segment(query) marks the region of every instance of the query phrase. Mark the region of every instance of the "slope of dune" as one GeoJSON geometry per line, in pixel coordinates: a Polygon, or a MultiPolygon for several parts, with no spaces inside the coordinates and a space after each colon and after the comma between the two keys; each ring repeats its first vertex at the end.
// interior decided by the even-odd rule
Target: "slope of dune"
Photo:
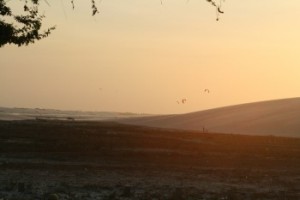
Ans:
{"type": "Polygon", "coordinates": [[[190,113],[175,115],[168,115],[134,118],[119,121],[122,123],[162,128],[166,128],[214,132],[239,134],[262,135],[287,136],[300,137],[300,98],[292,98],[288,99],[284,99],[250,103],[225,107],[190,113]]]}

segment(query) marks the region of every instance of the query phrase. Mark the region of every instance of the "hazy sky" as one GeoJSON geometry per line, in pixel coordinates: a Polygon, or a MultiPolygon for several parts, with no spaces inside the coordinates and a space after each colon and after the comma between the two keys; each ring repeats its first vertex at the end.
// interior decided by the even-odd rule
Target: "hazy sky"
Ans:
{"type": "MultiPolygon", "coordinates": [[[[112,111],[148,113],[184,113],[228,105],[271,99],[300,97],[300,0],[226,0],[223,4],[224,14],[217,23],[215,9],[204,0],[163,0],[163,6],[159,0],[108,0],[96,1],[101,12],[95,17],[91,17],[90,1],[75,1],[77,7],[73,12],[69,0],[53,1],[49,8],[42,0],[42,9],[47,17],[45,28],[55,24],[58,28],[47,38],[27,47],[6,46],[0,49],[0,106],[13,107],[51,108],[73,110],[112,111]],[[176,100],[187,98],[186,104],[177,104],[176,100]],[[211,90],[209,94],[203,92],[207,88],[211,90]]],[[[18,7],[20,1],[13,1],[18,7]]]]}

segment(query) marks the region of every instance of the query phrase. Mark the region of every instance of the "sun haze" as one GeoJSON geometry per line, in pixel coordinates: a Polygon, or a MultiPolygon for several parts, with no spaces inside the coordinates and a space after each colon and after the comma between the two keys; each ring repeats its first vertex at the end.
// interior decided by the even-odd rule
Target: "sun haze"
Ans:
{"type": "MultiPolygon", "coordinates": [[[[74,110],[111,111],[164,114],[169,113],[184,113],[222,106],[256,101],[294,97],[300,96],[299,90],[300,60],[300,28],[300,0],[279,1],[269,0],[262,1],[256,0],[247,1],[229,0],[221,5],[224,12],[216,22],[216,10],[205,1],[187,1],[180,0],[160,2],[151,0],[114,0],[97,3],[100,13],[92,18],[90,2],[76,1],[74,11],[69,1],[50,2],[50,6],[41,1],[41,10],[45,11],[46,19],[45,28],[56,24],[56,30],[47,38],[27,47],[19,47],[8,45],[0,49],[0,106],[11,107],[34,107],[74,110]]],[[[21,6],[20,1],[8,3],[14,7],[21,6]]]]}

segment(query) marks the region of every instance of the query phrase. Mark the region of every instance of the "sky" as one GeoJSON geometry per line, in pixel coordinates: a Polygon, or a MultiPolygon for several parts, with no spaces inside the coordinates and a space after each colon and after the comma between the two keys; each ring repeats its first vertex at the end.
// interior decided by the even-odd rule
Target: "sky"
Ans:
{"type": "MultiPolygon", "coordinates": [[[[47,38],[25,47],[7,45],[0,49],[0,106],[6,107],[44,108],[70,110],[131,112],[140,113],[161,114],[186,113],[230,105],[267,100],[300,97],[300,0],[253,0],[249,1],[233,0],[222,1],[222,8],[225,13],[216,22],[216,10],[204,0],[163,0],[162,6],[159,0],[96,0],[100,13],[92,18],[90,1],[75,1],[75,10],[73,10],[69,0],[58,0],[48,5],[42,1],[40,9],[46,16],[44,28],[56,25],[56,30],[47,38]],[[176,103],[186,98],[186,103],[176,103]],[[203,91],[208,88],[210,93],[203,91]]],[[[20,1],[11,1],[10,5],[16,10],[21,6],[20,1]]]]}

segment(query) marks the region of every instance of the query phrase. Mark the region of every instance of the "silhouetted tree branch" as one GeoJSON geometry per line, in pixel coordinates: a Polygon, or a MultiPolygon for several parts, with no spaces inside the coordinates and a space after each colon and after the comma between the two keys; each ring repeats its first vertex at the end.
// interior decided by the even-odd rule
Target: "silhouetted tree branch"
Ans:
{"type": "MultiPolygon", "coordinates": [[[[42,0],[23,0],[24,5],[23,8],[23,14],[14,14],[9,6],[7,6],[7,0],[0,0],[0,48],[7,44],[13,44],[19,46],[26,46],[31,43],[49,36],[49,34],[55,29],[55,25],[45,30],[41,30],[42,26],[42,22],[45,16],[39,14],[39,2],[42,0]]],[[[218,5],[215,0],[205,0],[217,9],[217,21],[219,18],[219,14],[222,14],[221,7],[221,0],[218,5]]],[[[91,4],[92,15],[99,13],[95,0],[90,0],[91,4]]],[[[73,9],[75,9],[75,0],[70,0],[73,9]]],[[[47,4],[47,0],[44,0],[47,4]]]]}
{"type": "Polygon", "coordinates": [[[7,6],[5,0],[0,0],[0,48],[6,44],[14,44],[19,46],[28,45],[29,43],[33,43],[37,40],[47,37],[55,28],[54,26],[47,29],[48,30],[41,31],[42,21],[45,16],[39,14],[38,9],[39,3],[38,5],[39,0],[31,0],[30,6],[26,0],[24,3],[23,9],[24,13],[19,15],[12,13],[11,8],[7,6]]]}

